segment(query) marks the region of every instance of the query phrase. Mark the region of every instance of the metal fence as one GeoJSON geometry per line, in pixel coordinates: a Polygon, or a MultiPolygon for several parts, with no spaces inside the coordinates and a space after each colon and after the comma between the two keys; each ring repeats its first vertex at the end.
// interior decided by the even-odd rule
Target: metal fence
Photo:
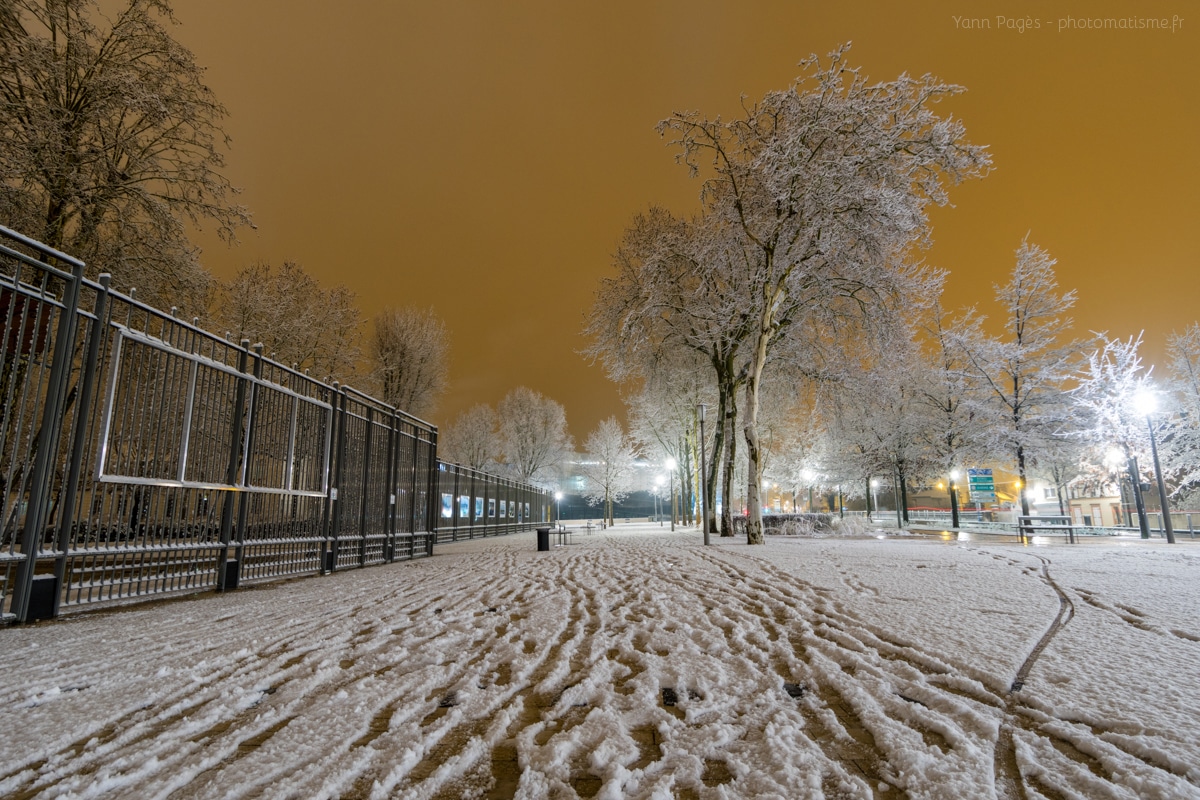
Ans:
{"type": "Polygon", "coordinates": [[[530,487],[436,461],[437,428],[348,387],[324,383],[264,357],[261,346],[232,342],[110,289],[107,278],[87,280],[82,262],[0,226],[0,477],[4,507],[0,526],[0,619],[23,621],[54,616],[64,607],[184,590],[230,590],[247,581],[320,573],[429,555],[436,541],[513,532],[547,518],[550,497],[530,487]],[[463,479],[493,515],[450,515],[439,495],[452,474],[456,499],[463,479]]]}

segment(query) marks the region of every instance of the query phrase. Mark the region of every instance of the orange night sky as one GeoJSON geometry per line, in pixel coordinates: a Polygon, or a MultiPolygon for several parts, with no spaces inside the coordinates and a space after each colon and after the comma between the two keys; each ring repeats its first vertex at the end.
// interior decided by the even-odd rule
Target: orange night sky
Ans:
{"type": "Polygon", "coordinates": [[[452,331],[451,390],[431,420],[444,425],[474,402],[494,403],[515,386],[526,384],[564,403],[576,441],[621,406],[615,386],[579,356],[581,321],[622,230],[634,213],[654,202],[690,211],[699,191],[653,129],[673,109],[733,115],[741,96],[788,86],[802,57],[852,40],[851,60],[875,79],[930,72],[969,89],[946,108],[965,120],[970,140],[992,147],[995,172],[952,193],[954,208],[937,210],[930,262],[951,270],[947,306],[978,303],[989,312],[993,283],[1004,280],[1025,231],[1057,258],[1061,286],[1078,289],[1077,328],[1126,335],[1145,329],[1150,362],[1160,357],[1166,336],[1200,318],[1195,278],[1200,241],[1200,150],[1196,147],[1200,108],[1200,12],[1186,2],[903,3],[717,2],[467,0],[311,2],[307,0],[176,0],[177,35],[208,69],[208,82],[231,112],[225,127],[234,140],[227,171],[259,225],[233,250],[205,237],[205,264],[222,278],[250,261],[295,259],[326,283],[343,282],[356,291],[367,318],[387,304],[433,305],[452,331]],[[1060,18],[1078,16],[1183,18],[1178,30],[1058,30],[1060,18]]]}

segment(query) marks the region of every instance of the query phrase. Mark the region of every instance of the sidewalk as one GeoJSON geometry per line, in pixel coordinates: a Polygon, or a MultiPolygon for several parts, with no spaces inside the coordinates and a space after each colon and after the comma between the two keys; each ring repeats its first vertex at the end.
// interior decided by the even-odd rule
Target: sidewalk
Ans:
{"type": "Polygon", "coordinates": [[[665,531],[655,524],[616,525],[539,554],[533,534],[444,545],[429,559],[145,607],[93,613],[0,631],[1,796],[231,798],[926,797],[1016,796],[1017,784],[1047,796],[1200,797],[1200,703],[1192,677],[1200,650],[1200,608],[1193,551],[1163,546],[1028,547],[919,538],[772,539],[762,548],[723,538],[705,549],[696,530],[665,531]]]}

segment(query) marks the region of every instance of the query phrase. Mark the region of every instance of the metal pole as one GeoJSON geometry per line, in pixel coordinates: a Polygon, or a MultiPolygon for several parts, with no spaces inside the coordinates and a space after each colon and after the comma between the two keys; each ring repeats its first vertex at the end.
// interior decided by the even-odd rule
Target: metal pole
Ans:
{"type": "Polygon", "coordinates": [[[56,330],[53,359],[41,422],[34,446],[34,466],[29,491],[29,501],[21,547],[25,560],[19,564],[17,578],[12,597],[12,610],[18,622],[29,621],[36,562],[46,534],[42,529],[48,515],[55,460],[62,428],[71,365],[84,263],[71,258],[72,277],[65,287],[62,307],[56,330]]]}
{"type": "Polygon", "coordinates": [[[900,500],[901,496],[899,484],[899,471],[894,464],[893,481],[893,492],[897,518],[897,523],[898,529],[903,529],[903,520],[900,500]]]}
{"type": "Polygon", "coordinates": [[[1146,419],[1149,432],[1153,459],[1160,501],[1162,524],[1168,543],[1175,543],[1173,527],[1170,515],[1165,486],[1156,445],[1156,439],[1149,414],[1147,414],[1146,419]]]}
{"type": "Polygon", "coordinates": [[[1139,524],[1141,538],[1150,539],[1149,525],[1140,484],[1140,476],[1136,457],[1130,456],[1128,461],[1131,483],[1131,488],[1134,498],[1139,524]]]}
{"type": "Polygon", "coordinates": [[[237,499],[237,488],[240,458],[244,451],[243,445],[245,432],[243,426],[248,385],[247,375],[250,343],[250,339],[241,339],[237,367],[239,375],[237,382],[230,435],[230,444],[226,475],[227,490],[223,492],[223,499],[221,523],[221,546],[218,564],[217,583],[218,591],[225,591],[227,571],[226,564],[228,559],[229,547],[233,538],[234,506],[237,499]]]}
{"type": "Polygon", "coordinates": [[[57,547],[58,555],[55,567],[55,590],[52,615],[58,617],[62,591],[66,575],[67,551],[71,544],[71,529],[87,435],[91,431],[86,419],[86,412],[90,408],[99,358],[99,346],[107,331],[107,309],[111,277],[107,272],[98,277],[102,290],[98,293],[83,367],[84,371],[78,403],[79,410],[71,450],[71,460],[61,508],[57,547]]]}
{"type": "Polygon", "coordinates": [[[670,472],[670,496],[671,518],[671,531],[674,532],[676,524],[676,501],[674,489],[674,468],[670,472]]]}
{"type": "Polygon", "coordinates": [[[701,523],[703,530],[703,541],[705,545],[710,545],[706,504],[707,496],[706,454],[704,429],[706,404],[699,404],[700,439],[699,444],[701,462],[700,486],[701,492],[701,523]]]}
{"type": "Polygon", "coordinates": [[[952,523],[951,527],[955,529],[959,528],[959,509],[957,495],[957,487],[955,483],[955,479],[952,474],[949,480],[949,491],[951,507],[952,523]]]}

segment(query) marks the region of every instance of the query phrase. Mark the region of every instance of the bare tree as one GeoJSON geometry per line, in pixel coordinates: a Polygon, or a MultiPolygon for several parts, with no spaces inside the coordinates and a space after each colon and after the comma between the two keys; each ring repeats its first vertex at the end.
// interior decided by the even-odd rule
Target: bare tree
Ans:
{"type": "Polygon", "coordinates": [[[91,270],[112,272],[117,288],[138,287],[143,298],[164,307],[173,305],[199,312],[208,304],[209,279],[185,233],[187,224],[215,223],[219,236],[232,243],[237,227],[251,224],[247,210],[231,201],[236,191],[220,173],[229,140],[220,126],[226,111],[202,81],[203,71],[190,51],[172,38],[166,27],[176,23],[168,0],[125,0],[108,20],[95,0],[5,0],[0,11],[0,219],[88,262],[91,270]]]}
{"type": "Polygon", "coordinates": [[[217,325],[223,326],[236,339],[246,338],[264,344],[265,352],[276,360],[303,370],[308,370],[321,379],[331,378],[345,382],[353,377],[359,355],[358,341],[361,316],[354,293],[341,284],[326,290],[298,263],[287,261],[278,269],[263,261],[241,269],[230,281],[219,283],[214,315],[217,325]]]}
{"type": "Polygon", "coordinates": [[[631,491],[635,456],[630,440],[614,416],[602,421],[588,437],[585,444],[585,457],[580,469],[587,482],[584,495],[592,505],[602,502],[602,513],[610,525],[614,522],[613,504],[623,499],[631,491]]]}
{"type": "Polygon", "coordinates": [[[448,334],[444,323],[431,308],[385,308],[374,320],[374,334],[370,344],[371,378],[382,400],[411,414],[422,416],[431,412],[448,385],[448,334]]]}
{"type": "Polygon", "coordinates": [[[812,328],[799,323],[835,307],[868,308],[894,297],[918,303],[928,284],[921,270],[904,266],[903,249],[928,242],[927,207],[948,202],[945,184],[985,173],[990,161],[984,149],[966,143],[964,128],[956,119],[936,116],[930,104],[962,90],[927,76],[916,80],[904,74],[892,82],[872,84],[846,63],[843,47],[824,66],[814,57],[802,62],[804,73],[788,90],[768,93],[761,101],[744,105],[744,114],[729,120],[706,118],[695,112],[677,113],[660,124],[693,174],[705,174],[702,196],[706,224],[718,226],[728,240],[723,250],[736,270],[715,270],[704,277],[715,285],[730,283],[730,300],[749,316],[743,426],[749,457],[747,496],[750,513],[747,536],[752,543],[764,543],[759,499],[762,456],[758,428],[762,374],[777,343],[812,328]]]}
{"type": "Polygon", "coordinates": [[[498,405],[500,447],[509,469],[518,480],[535,485],[550,486],[556,482],[558,466],[569,456],[573,448],[573,442],[567,430],[565,411],[561,404],[527,387],[518,387],[505,396],[498,405]]]}
{"type": "Polygon", "coordinates": [[[444,428],[439,436],[438,447],[441,458],[482,471],[494,466],[495,461],[500,452],[497,430],[498,420],[496,413],[488,404],[477,404],[458,416],[452,424],[444,428]]]}

